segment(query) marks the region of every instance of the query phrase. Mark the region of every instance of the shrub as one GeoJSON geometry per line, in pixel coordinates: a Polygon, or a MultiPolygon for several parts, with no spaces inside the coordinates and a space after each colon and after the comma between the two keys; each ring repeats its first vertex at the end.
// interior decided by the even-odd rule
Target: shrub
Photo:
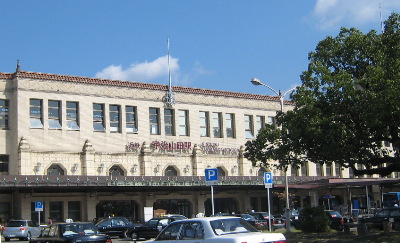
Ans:
{"type": "Polygon", "coordinates": [[[326,232],[330,231],[330,227],[331,222],[328,217],[325,213],[323,207],[306,207],[300,211],[298,224],[297,228],[306,233],[311,233],[326,232]]]}

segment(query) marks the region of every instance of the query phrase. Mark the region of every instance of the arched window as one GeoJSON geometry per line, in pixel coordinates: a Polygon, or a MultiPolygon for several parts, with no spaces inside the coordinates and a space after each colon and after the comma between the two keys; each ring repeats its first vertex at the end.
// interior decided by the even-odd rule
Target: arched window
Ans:
{"type": "Polygon", "coordinates": [[[52,165],[48,168],[47,173],[49,175],[56,176],[60,175],[64,175],[64,170],[59,166],[60,165],[54,164],[52,165]]]}
{"type": "Polygon", "coordinates": [[[218,172],[218,176],[225,176],[226,174],[223,168],[221,167],[217,167],[218,172]]]}
{"type": "Polygon", "coordinates": [[[109,175],[112,176],[124,176],[124,171],[118,166],[112,166],[109,171],[109,175]]]}
{"type": "Polygon", "coordinates": [[[177,171],[173,166],[168,166],[165,171],[165,176],[178,176],[178,172],[177,171]]]}
{"type": "Polygon", "coordinates": [[[261,167],[258,172],[258,176],[262,176],[263,177],[265,172],[267,172],[267,170],[263,167],[261,167]]]}

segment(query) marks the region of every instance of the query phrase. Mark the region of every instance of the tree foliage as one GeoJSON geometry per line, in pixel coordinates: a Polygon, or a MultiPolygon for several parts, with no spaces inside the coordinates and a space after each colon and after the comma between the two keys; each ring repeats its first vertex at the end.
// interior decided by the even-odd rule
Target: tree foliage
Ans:
{"type": "Polygon", "coordinates": [[[278,111],[277,118],[279,129],[268,126],[260,132],[256,139],[247,143],[245,156],[256,164],[261,162],[265,166],[269,166],[269,161],[274,160],[280,161],[279,167],[286,168],[290,165],[295,167],[308,161],[321,164],[334,162],[344,167],[351,167],[355,175],[370,174],[378,174],[384,176],[396,171],[400,171],[399,147],[400,105],[400,15],[394,12],[385,22],[385,28],[383,33],[371,31],[365,34],[355,28],[347,29],[343,27],[335,38],[330,36],[319,42],[315,50],[309,54],[309,61],[308,70],[304,71],[301,76],[302,84],[291,96],[294,103],[294,109],[284,114],[278,111]]]}

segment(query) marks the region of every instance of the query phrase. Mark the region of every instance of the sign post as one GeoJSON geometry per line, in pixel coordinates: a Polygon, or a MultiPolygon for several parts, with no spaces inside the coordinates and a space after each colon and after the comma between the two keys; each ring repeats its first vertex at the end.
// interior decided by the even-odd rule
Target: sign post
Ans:
{"type": "Polygon", "coordinates": [[[212,215],[214,215],[214,202],[213,189],[213,185],[217,185],[218,183],[218,170],[217,168],[214,168],[210,169],[205,169],[205,173],[206,185],[209,186],[207,185],[211,186],[211,193],[212,211],[212,215]]]}
{"type": "Polygon", "coordinates": [[[271,218],[271,214],[270,210],[271,206],[270,201],[270,193],[269,189],[273,187],[273,174],[270,172],[265,172],[264,175],[264,180],[265,188],[267,188],[268,200],[268,221],[269,229],[270,233],[272,231],[271,218]]]}
{"type": "Polygon", "coordinates": [[[38,223],[40,226],[40,212],[43,211],[43,201],[35,201],[35,211],[39,212],[38,213],[38,223]]]}

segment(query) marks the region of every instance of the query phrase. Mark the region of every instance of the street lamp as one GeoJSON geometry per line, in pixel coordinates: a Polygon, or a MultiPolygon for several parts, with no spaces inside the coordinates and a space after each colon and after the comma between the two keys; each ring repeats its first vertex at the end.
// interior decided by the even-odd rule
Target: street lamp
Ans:
{"type": "MultiPolygon", "coordinates": [[[[261,85],[266,87],[271,90],[278,96],[280,100],[280,106],[282,114],[284,110],[283,108],[284,104],[284,99],[285,95],[297,88],[295,87],[288,90],[283,94],[282,95],[281,90],[277,91],[271,87],[263,83],[258,79],[257,78],[253,78],[250,82],[254,85],[261,85]]],[[[290,218],[289,211],[290,213],[289,193],[288,179],[287,170],[287,166],[284,172],[285,172],[285,181],[286,201],[286,213],[285,211],[286,217],[286,231],[289,232],[290,232],[290,218]]]]}

